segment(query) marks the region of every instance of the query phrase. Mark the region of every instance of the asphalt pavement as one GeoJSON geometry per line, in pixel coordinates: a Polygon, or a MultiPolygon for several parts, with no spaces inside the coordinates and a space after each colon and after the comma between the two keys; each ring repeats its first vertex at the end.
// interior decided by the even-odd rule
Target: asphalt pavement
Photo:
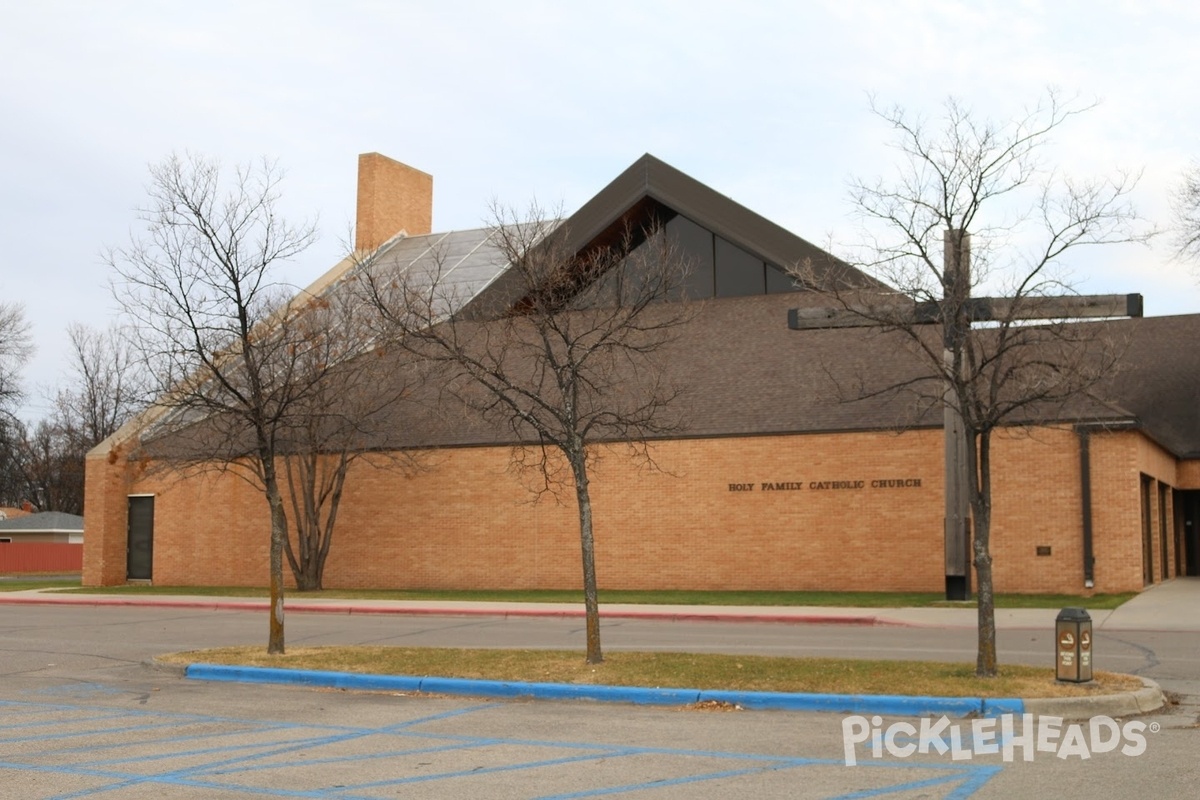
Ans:
{"type": "MultiPolygon", "coordinates": [[[[975,628],[977,611],[972,608],[865,608],[794,606],[706,606],[603,604],[600,616],[610,619],[689,620],[941,628],[975,628]]],[[[583,604],[444,601],[352,600],[289,596],[285,604],[289,613],[446,615],[506,617],[583,617],[583,604]]],[[[1150,588],[1115,610],[1089,610],[1095,631],[1111,631],[1200,632],[1200,578],[1178,578],[1150,588]]],[[[265,610],[270,606],[266,599],[174,595],[70,594],[34,590],[0,593],[0,604],[167,607],[196,609],[265,610]]],[[[1016,698],[994,705],[993,712],[1023,710],[1030,713],[1076,718],[1104,715],[1114,717],[1150,711],[1163,705],[1163,694],[1149,680],[1140,692],[1054,700],[1016,698]]],[[[885,698],[847,698],[831,695],[765,697],[768,693],[722,693],[719,699],[751,707],[836,708],[853,713],[897,713],[897,702],[911,713],[945,713],[950,701],[946,698],[922,698],[926,706],[909,703],[899,694],[885,698]]],[[[514,688],[512,683],[479,681],[437,686],[438,693],[458,693],[466,695],[563,697],[562,688],[551,685],[527,685],[514,688]]],[[[345,685],[348,676],[311,673],[282,677],[279,671],[220,671],[205,673],[208,679],[271,682],[286,680],[314,685],[345,685]]],[[[996,626],[1003,630],[1052,630],[1059,609],[997,609],[996,626]]],[[[624,702],[653,703],[657,695],[652,690],[614,690],[608,699],[624,702]]],[[[961,711],[965,713],[990,713],[986,703],[961,711]]],[[[662,696],[660,702],[677,703],[679,698],[662,696]]]]}

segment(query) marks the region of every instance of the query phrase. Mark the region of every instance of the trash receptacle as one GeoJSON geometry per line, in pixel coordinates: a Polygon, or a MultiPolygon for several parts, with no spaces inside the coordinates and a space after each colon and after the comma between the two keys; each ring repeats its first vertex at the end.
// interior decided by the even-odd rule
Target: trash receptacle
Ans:
{"type": "Polygon", "coordinates": [[[1056,618],[1056,677],[1058,681],[1082,683],[1092,681],[1092,622],[1089,614],[1083,608],[1063,608],[1056,618]]]}

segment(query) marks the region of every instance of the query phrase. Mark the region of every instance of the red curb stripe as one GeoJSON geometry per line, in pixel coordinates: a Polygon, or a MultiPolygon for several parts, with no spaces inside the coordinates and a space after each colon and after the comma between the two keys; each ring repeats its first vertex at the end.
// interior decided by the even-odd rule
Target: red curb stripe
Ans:
{"type": "MultiPolygon", "coordinates": [[[[880,619],[876,616],[757,614],[746,613],[726,614],[714,612],[602,611],[600,617],[611,619],[637,619],[675,621],[754,622],[872,626],[883,625],[907,626],[907,623],[880,619]]],[[[398,614],[454,616],[534,617],[583,618],[584,610],[542,609],[508,609],[425,607],[416,608],[368,606],[291,604],[285,601],[285,611],[301,613],[350,614],[398,614]]],[[[159,607],[189,609],[262,611],[269,609],[269,601],[209,601],[164,599],[152,601],[136,598],[118,598],[106,597],[58,599],[35,597],[0,597],[0,604],[23,605],[73,605],[119,607],[159,607]]]]}

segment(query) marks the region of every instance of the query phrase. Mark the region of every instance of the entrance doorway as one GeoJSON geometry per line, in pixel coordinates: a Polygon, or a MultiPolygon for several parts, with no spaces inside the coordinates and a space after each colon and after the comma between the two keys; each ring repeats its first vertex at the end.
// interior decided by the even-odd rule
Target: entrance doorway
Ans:
{"type": "Polygon", "coordinates": [[[1146,587],[1154,583],[1154,544],[1152,507],[1151,509],[1153,479],[1143,474],[1140,481],[1141,493],[1142,552],[1143,560],[1143,581],[1146,587]]]}
{"type": "Polygon", "coordinates": [[[1192,490],[1188,491],[1177,491],[1175,497],[1178,507],[1177,514],[1180,526],[1180,535],[1183,557],[1183,574],[1190,576],[1200,576],[1200,491],[1192,490]]]}
{"type": "Polygon", "coordinates": [[[128,500],[127,569],[127,580],[148,580],[152,579],[154,511],[154,496],[130,496],[128,500]]]}
{"type": "Polygon", "coordinates": [[[1160,571],[1161,579],[1165,581],[1172,577],[1171,564],[1169,557],[1168,510],[1169,487],[1164,483],[1158,481],[1158,511],[1159,525],[1158,529],[1160,550],[1160,571]]]}

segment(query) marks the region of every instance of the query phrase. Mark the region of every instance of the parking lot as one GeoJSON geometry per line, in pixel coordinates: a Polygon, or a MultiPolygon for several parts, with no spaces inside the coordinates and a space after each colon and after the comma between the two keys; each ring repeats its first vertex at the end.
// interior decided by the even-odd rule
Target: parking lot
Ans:
{"type": "Polygon", "coordinates": [[[579,798],[618,795],[629,797],[778,797],[894,794],[908,787],[945,787],[942,796],[967,796],[995,774],[995,766],[879,763],[856,768],[850,782],[838,748],[827,745],[839,722],[783,715],[587,707],[553,704],[475,703],[458,699],[399,697],[241,686],[222,688],[230,694],[220,705],[244,706],[250,713],[239,715],[165,711],[161,687],[149,699],[103,685],[79,684],[38,690],[27,700],[0,704],[0,764],[8,796],[33,798],[320,797],[371,800],[393,797],[579,798]],[[537,735],[524,735],[519,719],[536,715],[537,735]],[[805,730],[816,727],[826,735],[804,736],[805,730]]]}
{"type": "MultiPolygon", "coordinates": [[[[1043,796],[1047,786],[1059,786],[1056,796],[1187,796],[1199,777],[1194,759],[1197,730],[1177,724],[1148,735],[1147,753],[1135,759],[1108,752],[1083,761],[1040,754],[1031,762],[1004,763],[997,757],[955,761],[950,755],[874,759],[863,749],[857,766],[845,766],[841,715],[643,707],[581,703],[506,701],[193,681],[147,663],[152,653],[257,639],[263,626],[260,613],[134,608],[5,608],[0,629],[0,798],[231,798],[276,797],[381,798],[677,798],[937,797],[942,798],[1043,796]]],[[[494,620],[428,617],[417,620],[296,615],[288,620],[293,639],[307,643],[419,641],[500,635],[494,620]]],[[[882,631],[738,626],[748,648],[761,638],[773,647],[780,638],[868,642],[882,631]]],[[[715,629],[665,622],[661,627],[615,626],[606,632],[615,647],[624,636],[695,637],[715,629]]],[[[571,622],[546,620],[546,638],[576,636],[571,622]]],[[[521,621],[521,630],[532,637],[543,622],[521,621]]]]}

